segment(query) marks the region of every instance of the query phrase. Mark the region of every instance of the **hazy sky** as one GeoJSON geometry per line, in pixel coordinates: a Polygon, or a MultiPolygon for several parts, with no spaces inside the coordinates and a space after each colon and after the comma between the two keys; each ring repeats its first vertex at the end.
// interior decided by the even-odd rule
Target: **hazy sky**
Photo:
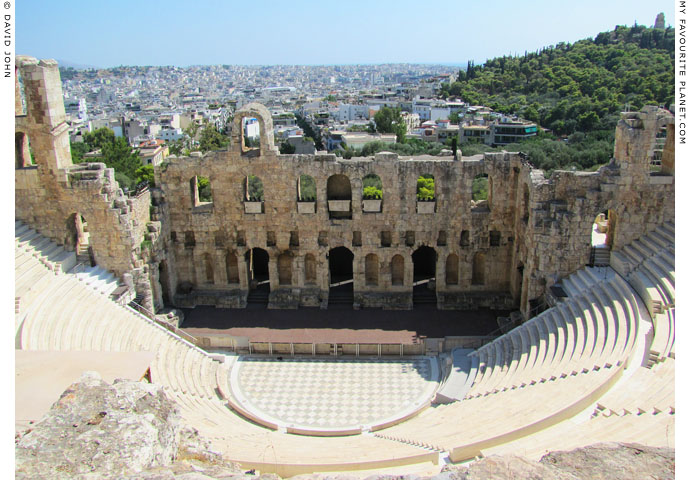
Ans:
{"type": "Polygon", "coordinates": [[[21,0],[16,3],[16,53],[102,67],[127,65],[256,64],[342,64],[365,63],[447,63],[464,64],[470,59],[479,64],[487,58],[533,50],[563,41],[571,42],[613,29],[617,25],[652,25],[658,12],[665,12],[667,25],[674,25],[674,0],[583,0],[566,2],[561,0],[504,1],[424,0],[274,0],[189,0],[87,1],[65,0],[21,0]]]}

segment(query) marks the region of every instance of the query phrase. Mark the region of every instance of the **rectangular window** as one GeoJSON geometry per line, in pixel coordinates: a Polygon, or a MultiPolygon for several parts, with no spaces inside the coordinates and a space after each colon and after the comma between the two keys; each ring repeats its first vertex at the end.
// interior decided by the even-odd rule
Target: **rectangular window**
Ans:
{"type": "Polygon", "coordinates": [[[500,241],[501,235],[499,231],[495,231],[494,230],[490,231],[489,236],[490,246],[500,246],[500,241]]]}
{"type": "Polygon", "coordinates": [[[390,247],[392,242],[391,237],[391,232],[389,231],[382,231],[381,234],[381,246],[384,247],[390,247]]]}

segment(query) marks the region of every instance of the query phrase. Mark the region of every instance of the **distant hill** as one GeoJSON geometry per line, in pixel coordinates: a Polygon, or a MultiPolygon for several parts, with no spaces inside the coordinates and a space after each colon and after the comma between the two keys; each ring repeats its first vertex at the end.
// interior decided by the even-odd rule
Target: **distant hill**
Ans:
{"type": "Polygon", "coordinates": [[[558,135],[605,130],[612,130],[625,106],[635,111],[647,103],[668,106],[674,101],[674,28],[649,28],[636,25],[632,27],[619,26],[613,31],[600,33],[596,37],[578,41],[573,44],[563,43],[520,56],[505,56],[489,60],[479,67],[468,61],[467,70],[460,70],[458,81],[445,88],[444,96],[457,96],[472,104],[489,106],[500,113],[516,113],[554,131],[558,135]]]}
{"type": "Polygon", "coordinates": [[[71,68],[76,70],[80,70],[97,69],[101,67],[91,65],[81,64],[73,62],[67,60],[63,60],[57,59],[58,65],[63,68],[71,68]]]}

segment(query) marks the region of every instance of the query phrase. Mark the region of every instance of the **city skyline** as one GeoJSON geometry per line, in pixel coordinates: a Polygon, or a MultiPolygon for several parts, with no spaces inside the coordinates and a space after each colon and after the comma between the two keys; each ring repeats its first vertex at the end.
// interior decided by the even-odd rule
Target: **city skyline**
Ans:
{"type": "Polygon", "coordinates": [[[501,2],[492,5],[491,15],[487,15],[484,4],[441,1],[425,6],[410,1],[350,2],[345,5],[325,5],[308,1],[297,1],[287,6],[263,0],[247,4],[230,4],[223,2],[206,2],[191,9],[185,3],[174,0],[162,5],[154,2],[142,4],[126,1],[118,3],[123,20],[113,21],[112,4],[68,2],[53,3],[27,0],[16,5],[17,31],[16,52],[41,58],[52,58],[72,64],[105,68],[121,65],[172,65],[179,66],[223,64],[245,65],[336,65],[406,63],[464,65],[470,60],[480,65],[487,59],[510,54],[519,55],[561,42],[573,42],[622,25],[653,25],[656,14],[664,12],[667,26],[675,24],[673,1],[648,2],[642,1],[581,2],[565,6],[553,2],[535,1],[527,9],[501,2]]]}

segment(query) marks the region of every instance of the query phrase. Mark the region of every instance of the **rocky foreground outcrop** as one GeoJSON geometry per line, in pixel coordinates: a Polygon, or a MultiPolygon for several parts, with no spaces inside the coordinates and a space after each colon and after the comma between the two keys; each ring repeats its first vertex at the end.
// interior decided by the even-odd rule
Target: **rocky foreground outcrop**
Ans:
{"type": "MultiPolygon", "coordinates": [[[[15,451],[16,479],[87,479],[166,480],[247,479],[278,480],[276,475],[266,474],[259,476],[243,473],[238,465],[224,461],[196,431],[182,425],[177,407],[160,386],[138,382],[119,380],[109,385],[93,372],[87,372],[64,392],[45,417],[29,431],[17,433],[15,451]]],[[[375,475],[366,480],[493,480],[500,479],[523,480],[625,480],[650,479],[665,480],[674,478],[675,458],[673,449],[647,447],[635,444],[603,443],[567,452],[552,452],[536,462],[515,456],[494,456],[485,458],[468,466],[449,466],[434,477],[375,475]]],[[[293,477],[300,480],[354,480],[357,476],[344,474],[316,474],[293,477]]]]}

